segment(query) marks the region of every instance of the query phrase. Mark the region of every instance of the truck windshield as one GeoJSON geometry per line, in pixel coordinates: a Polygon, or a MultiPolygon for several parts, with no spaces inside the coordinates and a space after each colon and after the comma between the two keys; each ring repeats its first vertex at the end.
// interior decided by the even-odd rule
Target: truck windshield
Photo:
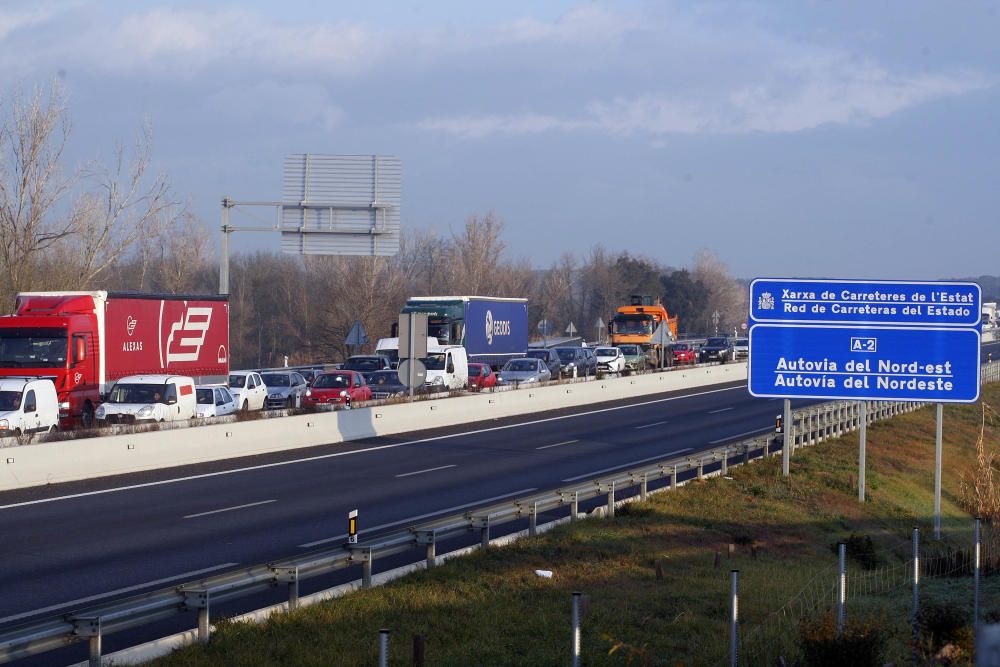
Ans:
{"type": "Polygon", "coordinates": [[[433,318],[428,320],[428,327],[427,331],[429,336],[437,339],[439,343],[443,345],[449,343],[451,338],[451,323],[449,319],[443,319],[433,318]]]}
{"type": "Polygon", "coordinates": [[[445,359],[446,355],[443,353],[438,354],[431,354],[422,360],[427,370],[445,370],[445,359]]]}
{"type": "Polygon", "coordinates": [[[45,328],[12,328],[10,329],[0,329],[0,367],[42,367],[65,366],[68,352],[68,339],[65,331],[45,328]]]}
{"type": "Polygon", "coordinates": [[[124,384],[118,383],[113,389],[107,402],[123,404],[156,403],[161,402],[166,393],[166,386],[161,384],[124,384]]]}
{"type": "Polygon", "coordinates": [[[614,332],[618,334],[633,335],[652,335],[653,331],[653,317],[646,315],[618,315],[613,318],[614,332]]]}
{"type": "Polygon", "coordinates": [[[16,410],[20,407],[21,395],[21,391],[0,391],[0,411],[11,411],[16,410]]]}

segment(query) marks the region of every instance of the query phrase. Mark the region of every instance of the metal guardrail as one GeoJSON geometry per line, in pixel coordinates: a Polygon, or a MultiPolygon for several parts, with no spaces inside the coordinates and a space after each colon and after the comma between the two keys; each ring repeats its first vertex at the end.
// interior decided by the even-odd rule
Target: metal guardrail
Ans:
{"type": "MultiPolygon", "coordinates": [[[[434,567],[437,542],[479,531],[483,549],[489,547],[490,527],[527,519],[529,536],[536,534],[538,514],[565,509],[573,521],[579,517],[579,502],[606,497],[606,515],[614,516],[616,491],[638,489],[630,497],[647,498],[649,481],[670,480],[665,488],[676,489],[680,476],[691,472],[696,479],[715,474],[727,475],[729,465],[737,465],[781,451],[772,447],[779,434],[769,433],[705,451],[672,457],[567,486],[412,525],[350,545],[343,545],[232,571],[181,585],[46,618],[0,633],[0,664],[88,640],[92,665],[100,665],[102,636],[178,615],[197,612],[199,641],[207,641],[210,633],[209,615],[210,605],[287,586],[289,609],[298,607],[299,582],[358,565],[362,567],[362,587],[371,587],[373,561],[424,546],[428,567],[434,567]]],[[[816,444],[860,428],[860,401],[832,401],[793,412],[794,434],[792,449],[816,444]]],[[[868,404],[868,424],[921,408],[925,403],[873,402],[868,404]]],[[[1000,361],[982,366],[982,383],[1000,381],[1000,361]]]]}

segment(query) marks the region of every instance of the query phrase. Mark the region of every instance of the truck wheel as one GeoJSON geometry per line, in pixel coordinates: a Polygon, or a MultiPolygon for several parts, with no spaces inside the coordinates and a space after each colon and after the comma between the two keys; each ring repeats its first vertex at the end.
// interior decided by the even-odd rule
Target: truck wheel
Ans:
{"type": "Polygon", "coordinates": [[[48,430],[47,432],[50,434],[55,433],[59,431],[59,429],[58,425],[51,425],[48,430]]]}

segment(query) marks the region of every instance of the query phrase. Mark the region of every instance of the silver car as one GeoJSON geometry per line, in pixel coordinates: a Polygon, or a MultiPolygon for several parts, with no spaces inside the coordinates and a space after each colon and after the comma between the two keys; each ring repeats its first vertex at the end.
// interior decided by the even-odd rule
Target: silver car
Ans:
{"type": "Polygon", "coordinates": [[[261,377],[267,389],[267,396],[265,400],[265,409],[271,409],[296,408],[300,407],[308,385],[303,375],[296,371],[262,371],[261,377]]]}
{"type": "Polygon", "coordinates": [[[498,378],[498,385],[515,385],[525,383],[548,382],[551,378],[551,374],[544,361],[534,358],[516,358],[507,362],[500,372],[498,378]]]}

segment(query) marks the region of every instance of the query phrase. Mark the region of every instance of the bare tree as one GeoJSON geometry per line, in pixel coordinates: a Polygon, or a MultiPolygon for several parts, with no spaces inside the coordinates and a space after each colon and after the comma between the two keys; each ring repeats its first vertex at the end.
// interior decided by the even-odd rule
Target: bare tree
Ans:
{"type": "Polygon", "coordinates": [[[68,215],[56,216],[56,209],[66,196],[75,179],[74,175],[64,176],[59,167],[70,131],[65,104],[58,86],[51,86],[47,89],[38,89],[29,99],[17,94],[10,105],[9,116],[0,127],[0,268],[5,284],[0,288],[5,303],[10,303],[15,292],[32,286],[40,255],[73,233],[78,222],[75,211],[68,215]]]}
{"type": "Polygon", "coordinates": [[[98,278],[114,264],[134,250],[142,239],[157,238],[173,221],[176,215],[174,202],[170,201],[168,180],[163,174],[148,178],[152,143],[151,130],[146,125],[135,140],[131,156],[120,144],[115,150],[113,164],[109,167],[95,164],[87,175],[97,183],[97,192],[86,196],[76,226],[73,244],[77,251],[78,280],[83,284],[88,284],[98,278]]]}

